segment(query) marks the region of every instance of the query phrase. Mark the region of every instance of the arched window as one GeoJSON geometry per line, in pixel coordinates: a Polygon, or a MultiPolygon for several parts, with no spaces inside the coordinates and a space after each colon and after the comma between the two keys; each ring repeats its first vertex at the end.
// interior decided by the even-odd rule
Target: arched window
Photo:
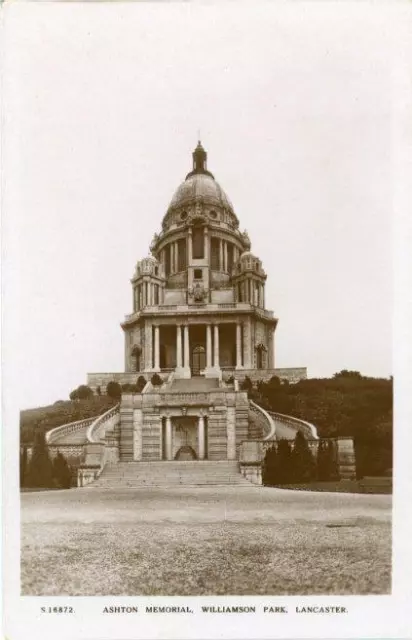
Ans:
{"type": "Polygon", "coordinates": [[[264,369],[266,365],[265,361],[266,359],[266,348],[263,344],[259,344],[256,348],[256,368],[259,369],[264,369]]]}

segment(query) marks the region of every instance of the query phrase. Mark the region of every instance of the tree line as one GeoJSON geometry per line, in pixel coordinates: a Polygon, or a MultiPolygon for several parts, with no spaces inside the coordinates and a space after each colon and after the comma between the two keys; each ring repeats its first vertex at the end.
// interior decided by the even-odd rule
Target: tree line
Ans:
{"type": "Polygon", "coordinates": [[[318,434],[321,438],[349,436],[354,439],[357,473],[358,477],[369,475],[380,475],[392,468],[392,451],[393,429],[392,423],[393,393],[393,380],[363,376],[358,372],[343,370],[331,378],[303,380],[295,384],[289,384],[275,377],[267,382],[260,382],[255,385],[248,379],[244,380],[241,387],[248,391],[249,396],[267,410],[293,416],[314,424],[318,430],[318,434]]]}
{"type": "Polygon", "coordinates": [[[306,484],[315,481],[324,482],[333,481],[339,479],[336,445],[332,440],[328,441],[320,440],[317,444],[317,452],[315,457],[312,453],[307,440],[301,432],[297,432],[294,442],[284,439],[280,440],[266,451],[262,469],[262,481],[264,485],[270,486],[286,484],[306,484]]]}
{"type": "Polygon", "coordinates": [[[60,452],[52,459],[47,446],[43,430],[36,430],[30,458],[28,455],[28,447],[22,445],[20,455],[20,486],[23,488],[70,488],[72,484],[72,470],[63,454],[60,452]]]}

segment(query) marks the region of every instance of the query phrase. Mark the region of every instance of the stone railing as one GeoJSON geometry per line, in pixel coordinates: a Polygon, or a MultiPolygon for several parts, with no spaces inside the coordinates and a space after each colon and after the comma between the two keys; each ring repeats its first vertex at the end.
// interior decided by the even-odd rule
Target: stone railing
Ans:
{"type": "Polygon", "coordinates": [[[47,432],[45,437],[47,445],[53,444],[56,440],[69,435],[80,430],[85,429],[95,421],[97,417],[93,417],[69,423],[56,427],[48,432],[47,432]]]}
{"type": "Polygon", "coordinates": [[[276,430],[276,426],[274,421],[270,414],[261,407],[254,402],[255,401],[250,400],[249,403],[251,412],[256,416],[259,423],[262,427],[263,433],[263,440],[272,440],[275,438],[276,430]]]}
{"type": "Polygon", "coordinates": [[[223,377],[227,379],[232,376],[236,379],[242,381],[248,376],[253,383],[261,381],[268,382],[274,375],[283,381],[287,381],[292,384],[299,382],[301,380],[307,379],[307,370],[305,367],[291,368],[259,369],[235,369],[235,367],[224,367],[223,377]]]}
{"type": "Polygon", "coordinates": [[[84,453],[84,444],[63,444],[61,445],[57,444],[53,445],[53,444],[48,446],[48,450],[51,458],[53,458],[59,453],[63,454],[69,463],[73,464],[73,459],[77,459],[80,463],[84,453]]]}
{"type": "Polygon", "coordinates": [[[282,414],[275,412],[269,412],[271,416],[274,420],[279,422],[292,429],[296,432],[300,431],[308,440],[315,439],[313,440],[318,440],[319,438],[316,427],[312,424],[303,420],[299,419],[295,417],[282,414]]]}
{"type": "Polygon", "coordinates": [[[111,408],[103,414],[95,419],[93,423],[89,427],[87,431],[86,437],[87,443],[94,443],[102,440],[106,431],[106,430],[113,429],[120,421],[120,404],[118,404],[111,408]]]}

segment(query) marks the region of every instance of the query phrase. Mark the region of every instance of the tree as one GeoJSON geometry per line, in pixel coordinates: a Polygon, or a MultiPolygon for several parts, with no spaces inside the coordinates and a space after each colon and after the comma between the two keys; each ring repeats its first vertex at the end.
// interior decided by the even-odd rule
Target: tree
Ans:
{"type": "Polygon", "coordinates": [[[161,386],[163,382],[162,379],[158,373],[154,373],[151,378],[151,382],[153,386],[161,386]]]}
{"type": "Polygon", "coordinates": [[[320,481],[330,481],[335,479],[338,477],[337,470],[337,462],[335,448],[335,443],[331,440],[327,441],[321,440],[318,445],[317,462],[317,479],[320,481]]]}
{"type": "Polygon", "coordinates": [[[362,379],[363,377],[360,372],[356,371],[346,370],[342,370],[339,372],[334,374],[333,377],[334,379],[339,378],[349,378],[362,379]]]}
{"type": "Polygon", "coordinates": [[[141,393],[146,385],[148,383],[143,375],[140,375],[137,380],[136,386],[137,390],[137,393],[141,393]]]}
{"type": "Polygon", "coordinates": [[[298,431],[294,441],[294,447],[292,455],[292,464],[294,479],[295,482],[300,483],[306,483],[311,481],[314,476],[315,466],[313,457],[309,448],[308,441],[300,431],[298,431]]]}
{"type": "Polygon", "coordinates": [[[96,391],[97,395],[100,396],[101,396],[101,389],[100,385],[98,385],[96,391]]]}
{"type": "Polygon", "coordinates": [[[24,446],[21,448],[20,457],[20,487],[25,486],[26,478],[27,480],[28,464],[27,448],[28,447],[24,446]]]}
{"type": "Polygon", "coordinates": [[[61,488],[71,488],[71,470],[65,458],[61,452],[58,452],[56,456],[53,461],[53,474],[55,481],[56,485],[61,488]]]}
{"type": "Polygon", "coordinates": [[[106,392],[108,396],[114,399],[120,399],[121,397],[122,390],[120,384],[114,381],[110,381],[107,385],[106,392]]]}
{"type": "Polygon", "coordinates": [[[269,486],[277,485],[278,461],[277,449],[276,445],[272,445],[266,452],[263,464],[262,475],[262,481],[264,485],[269,486]]]}
{"type": "Polygon", "coordinates": [[[276,461],[277,461],[276,484],[287,484],[293,482],[292,463],[292,452],[291,448],[290,443],[287,439],[280,439],[278,442],[277,452],[277,456],[276,461]]]}
{"type": "Polygon", "coordinates": [[[253,385],[252,381],[249,376],[245,376],[245,377],[241,383],[240,388],[240,389],[244,391],[251,392],[253,389],[253,385]]]}
{"type": "Polygon", "coordinates": [[[77,390],[77,395],[79,399],[87,399],[93,396],[93,392],[91,388],[86,385],[80,385],[77,390]]]}
{"type": "Polygon", "coordinates": [[[70,400],[74,401],[79,399],[78,393],[78,389],[74,389],[70,394],[69,396],[70,400]]]}
{"type": "Polygon", "coordinates": [[[28,485],[32,487],[50,488],[53,487],[53,466],[49,454],[48,448],[46,444],[44,432],[40,429],[36,429],[35,436],[30,462],[28,466],[28,485]]]}

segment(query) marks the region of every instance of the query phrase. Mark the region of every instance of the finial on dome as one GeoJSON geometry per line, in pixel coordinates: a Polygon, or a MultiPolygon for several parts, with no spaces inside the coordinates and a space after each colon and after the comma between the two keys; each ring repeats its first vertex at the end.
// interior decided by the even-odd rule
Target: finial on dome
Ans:
{"type": "Polygon", "coordinates": [[[192,155],[193,157],[193,171],[199,173],[203,173],[207,171],[207,154],[202,145],[200,139],[192,155]]]}
{"type": "Polygon", "coordinates": [[[203,147],[200,138],[200,132],[198,132],[198,143],[192,154],[193,162],[193,167],[191,173],[187,174],[186,179],[196,174],[204,174],[209,176],[213,178],[213,174],[210,173],[207,169],[207,153],[203,147]]]}

